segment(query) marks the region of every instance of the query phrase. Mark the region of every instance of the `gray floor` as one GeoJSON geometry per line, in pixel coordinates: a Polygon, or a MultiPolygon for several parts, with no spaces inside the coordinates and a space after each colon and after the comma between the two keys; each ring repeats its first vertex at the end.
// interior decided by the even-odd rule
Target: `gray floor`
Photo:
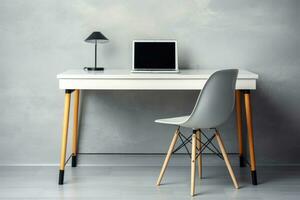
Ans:
{"type": "Polygon", "coordinates": [[[57,186],[57,167],[0,167],[0,199],[119,199],[156,199],[154,200],[165,199],[179,200],[188,199],[244,199],[299,199],[300,193],[300,172],[299,167],[262,167],[258,168],[260,184],[257,186],[251,186],[247,168],[234,168],[241,186],[239,190],[234,189],[227,172],[224,167],[204,167],[205,178],[200,181],[197,180],[196,188],[197,196],[193,198],[189,197],[190,185],[189,187],[190,179],[189,167],[177,167],[173,166],[169,167],[162,185],[159,187],[154,186],[159,171],[159,167],[123,167],[119,166],[111,167],[108,166],[104,167],[87,167],[67,168],[65,179],[65,185],[61,186],[57,186]]]}

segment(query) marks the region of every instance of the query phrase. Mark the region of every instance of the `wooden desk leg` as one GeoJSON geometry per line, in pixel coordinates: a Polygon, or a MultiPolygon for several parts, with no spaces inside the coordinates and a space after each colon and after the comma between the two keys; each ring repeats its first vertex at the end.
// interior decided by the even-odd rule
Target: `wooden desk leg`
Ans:
{"type": "Polygon", "coordinates": [[[239,153],[240,167],[245,167],[245,162],[243,149],[243,145],[242,128],[242,117],[241,100],[241,91],[237,90],[236,91],[236,96],[235,94],[236,100],[236,117],[237,133],[239,149],[239,153]]]}
{"type": "Polygon", "coordinates": [[[59,176],[59,185],[62,185],[64,181],[64,177],[65,161],[66,157],[67,141],[68,130],[69,118],[70,105],[71,97],[71,90],[66,90],[65,93],[65,102],[64,109],[63,128],[62,135],[61,148],[61,152],[59,176]]]}
{"type": "Polygon", "coordinates": [[[254,148],[254,140],[253,133],[252,114],[250,97],[250,90],[246,90],[244,93],[245,106],[246,116],[247,126],[248,142],[250,158],[250,166],[251,170],[252,182],[253,185],[257,185],[257,179],[256,168],[256,164],[254,148]]]}
{"type": "Polygon", "coordinates": [[[79,102],[79,98],[80,92],[79,90],[75,90],[74,93],[74,107],[73,130],[72,148],[72,167],[76,167],[77,165],[77,161],[78,143],[78,118],[79,102]]]}

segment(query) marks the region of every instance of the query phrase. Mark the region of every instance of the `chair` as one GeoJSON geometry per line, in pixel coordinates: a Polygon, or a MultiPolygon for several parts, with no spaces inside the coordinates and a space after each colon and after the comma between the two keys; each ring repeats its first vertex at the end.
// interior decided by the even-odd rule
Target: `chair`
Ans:
{"type": "Polygon", "coordinates": [[[175,132],[157,181],[157,186],[159,186],[164,174],[171,156],[174,153],[184,146],[189,154],[188,149],[185,144],[192,143],[191,161],[191,195],[194,196],[195,190],[195,176],[196,158],[198,161],[198,169],[199,177],[202,178],[202,151],[206,148],[218,153],[216,154],[224,160],[234,185],[237,190],[239,187],[234,174],[219,132],[216,127],[224,123],[229,117],[234,108],[235,98],[235,88],[238,71],[237,69],[228,69],[226,70],[221,70],[214,73],[210,76],[199,95],[193,110],[189,116],[183,116],[171,118],[159,119],[155,120],[156,123],[174,125],[178,127],[175,132]],[[193,128],[193,133],[188,137],[184,136],[180,131],[180,127],[193,128]],[[202,129],[210,129],[214,130],[214,134],[209,139],[202,129]],[[222,153],[213,145],[212,141],[215,137],[222,153]],[[179,137],[183,143],[173,150],[179,137]],[[200,139],[203,134],[207,140],[205,143],[200,139]],[[211,143],[212,147],[207,146],[211,143]]]}

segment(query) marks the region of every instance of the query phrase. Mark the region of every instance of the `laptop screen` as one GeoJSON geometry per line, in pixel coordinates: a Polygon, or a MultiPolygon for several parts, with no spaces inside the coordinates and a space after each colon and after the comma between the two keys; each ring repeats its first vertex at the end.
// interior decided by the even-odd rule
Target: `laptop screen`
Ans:
{"type": "Polygon", "coordinates": [[[134,41],[133,44],[133,69],[136,70],[176,70],[177,68],[177,52],[176,41],[148,41],[145,40],[141,41],[134,41]]]}

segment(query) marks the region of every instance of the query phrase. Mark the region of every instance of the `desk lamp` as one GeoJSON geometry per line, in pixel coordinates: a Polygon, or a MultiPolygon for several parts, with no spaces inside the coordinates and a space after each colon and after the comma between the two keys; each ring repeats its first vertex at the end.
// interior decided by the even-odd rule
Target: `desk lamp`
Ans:
{"type": "Polygon", "coordinates": [[[84,67],[84,70],[89,71],[102,71],[105,69],[102,67],[97,67],[97,43],[104,43],[108,42],[108,39],[100,32],[94,32],[84,41],[90,43],[94,43],[95,45],[95,67],[84,67]]]}

